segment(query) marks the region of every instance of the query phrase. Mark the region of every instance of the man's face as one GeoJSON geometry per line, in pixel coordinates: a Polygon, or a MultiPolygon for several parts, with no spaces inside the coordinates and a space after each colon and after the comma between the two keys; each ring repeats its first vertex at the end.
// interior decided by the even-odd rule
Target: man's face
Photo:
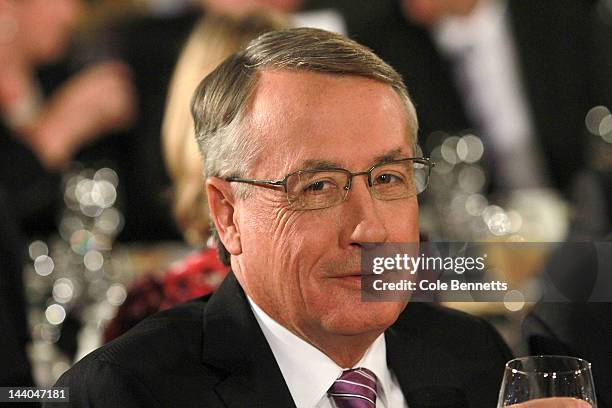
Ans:
{"type": "MultiPolygon", "coordinates": [[[[284,190],[252,187],[247,198],[236,202],[234,217],[237,221],[242,253],[232,258],[232,266],[245,290],[264,311],[293,332],[315,343],[320,336],[362,334],[382,331],[395,321],[406,304],[397,302],[379,302],[361,303],[360,298],[360,242],[418,242],[418,209],[416,197],[384,202],[371,197],[365,175],[353,178],[353,184],[346,201],[334,207],[324,209],[297,211],[290,209],[284,190]]],[[[326,161],[354,172],[368,170],[383,155],[394,154],[399,158],[413,155],[408,139],[407,115],[399,97],[390,86],[358,76],[334,76],[307,72],[263,71],[245,118],[247,132],[262,148],[263,152],[248,177],[259,179],[281,179],[288,173],[305,168],[307,161],[326,161]]]]}

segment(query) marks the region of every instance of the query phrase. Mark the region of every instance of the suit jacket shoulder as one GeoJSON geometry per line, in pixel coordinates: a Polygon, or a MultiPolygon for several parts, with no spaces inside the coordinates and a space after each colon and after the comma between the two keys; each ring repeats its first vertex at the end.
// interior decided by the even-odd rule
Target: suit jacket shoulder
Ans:
{"type": "MultiPolygon", "coordinates": [[[[151,316],[118,338],[85,357],[59,379],[57,386],[69,387],[71,407],[210,407],[294,407],[292,399],[266,340],[235,277],[231,273],[215,293],[151,316]]],[[[48,406],[65,408],[65,404],[48,406]]]]}
{"type": "Polygon", "coordinates": [[[195,406],[209,400],[208,406],[223,406],[214,404],[215,398],[213,389],[219,377],[216,372],[202,365],[201,347],[202,339],[202,320],[207,298],[205,297],[157,314],[145,320],[124,335],[91,353],[81,360],[58,380],[57,386],[69,387],[70,405],[76,407],[140,407],[195,406]]]}

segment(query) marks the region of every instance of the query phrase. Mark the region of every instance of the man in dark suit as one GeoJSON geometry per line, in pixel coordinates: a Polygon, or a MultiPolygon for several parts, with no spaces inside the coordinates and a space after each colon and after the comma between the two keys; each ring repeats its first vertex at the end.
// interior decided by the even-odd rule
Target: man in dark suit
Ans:
{"type": "Polygon", "coordinates": [[[246,50],[229,57],[198,86],[192,108],[207,175],[206,189],[219,252],[232,271],[216,293],[151,317],[123,336],[87,356],[59,379],[58,385],[70,387],[70,405],[77,407],[137,406],[276,407],[495,407],[504,365],[511,355],[497,333],[481,319],[425,304],[398,302],[362,302],[360,256],[364,242],[418,242],[418,208],[413,170],[428,162],[412,157],[417,125],[414,109],[399,75],[366,48],[341,36],[320,30],[302,28],[269,33],[253,41],[246,50]]]}
{"type": "MultiPolygon", "coordinates": [[[[372,49],[401,74],[419,111],[420,133],[425,142],[433,132],[440,131],[455,134],[475,131],[485,142],[485,159],[497,191],[512,188],[550,186],[567,192],[575,172],[587,164],[589,136],[584,125],[587,112],[596,105],[611,107],[612,103],[612,58],[609,51],[612,39],[611,15],[604,2],[587,0],[533,1],[475,0],[390,0],[376,2],[376,9],[369,8],[365,15],[352,3],[341,8],[346,17],[349,36],[372,49]],[[532,176],[517,178],[522,169],[535,169],[526,173],[532,176]]],[[[432,139],[433,146],[441,141],[432,139]]]]}

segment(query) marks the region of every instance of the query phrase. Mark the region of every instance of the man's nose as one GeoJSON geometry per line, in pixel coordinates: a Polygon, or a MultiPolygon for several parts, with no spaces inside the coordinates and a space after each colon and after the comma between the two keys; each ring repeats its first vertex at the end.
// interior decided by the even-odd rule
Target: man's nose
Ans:
{"type": "Polygon", "coordinates": [[[350,238],[350,243],[381,242],[387,241],[387,230],[383,218],[377,205],[378,203],[372,196],[368,188],[367,181],[367,176],[360,176],[353,179],[351,187],[346,202],[344,204],[346,215],[351,229],[350,238]]]}

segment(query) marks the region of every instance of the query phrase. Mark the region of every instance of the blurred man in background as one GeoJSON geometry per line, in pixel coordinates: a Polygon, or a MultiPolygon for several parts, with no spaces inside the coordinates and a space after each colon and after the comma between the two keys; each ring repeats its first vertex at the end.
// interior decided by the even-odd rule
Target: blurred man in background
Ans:
{"type": "Polygon", "coordinates": [[[445,0],[395,0],[381,3],[380,9],[368,16],[347,11],[349,32],[352,37],[371,47],[402,74],[421,113],[421,131],[425,140],[434,130],[457,134],[473,130],[485,143],[485,155],[495,188],[501,192],[527,188],[554,187],[566,192],[575,173],[588,162],[586,147],[589,141],[584,124],[585,114],[596,105],[610,106],[612,95],[611,61],[610,52],[611,30],[602,13],[604,4],[596,1],[570,0],[555,1],[445,0]]]}

